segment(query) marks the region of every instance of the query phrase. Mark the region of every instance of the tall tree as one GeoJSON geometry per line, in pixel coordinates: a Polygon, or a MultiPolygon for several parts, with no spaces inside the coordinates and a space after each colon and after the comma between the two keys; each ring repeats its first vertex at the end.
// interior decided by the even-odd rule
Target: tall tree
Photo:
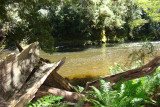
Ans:
{"type": "Polygon", "coordinates": [[[137,4],[141,6],[146,13],[148,13],[149,16],[153,18],[154,21],[159,22],[160,22],[160,1],[158,0],[137,0],[137,4]]]}
{"type": "MultiPolygon", "coordinates": [[[[5,14],[3,18],[1,18],[2,21],[8,24],[7,28],[9,28],[7,31],[6,35],[6,39],[7,43],[12,43],[12,45],[16,44],[12,41],[16,41],[18,43],[24,39],[27,39],[28,42],[39,41],[40,43],[40,45],[44,50],[49,52],[49,51],[53,50],[54,40],[52,36],[51,35],[51,26],[50,28],[48,19],[44,13],[44,11],[47,11],[50,7],[52,5],[57,2],[46,0],[45,1],[39,0],[22,0],[24,1],[18,0],[9,0],[5,2],[4,2],[2,7],[4,8],[3,13],[5,14]],[[4,20],[6,16],[11,18],[11,20],[7,20],[7,21],[4,20]],[[17,17],[15,17],[16,15],[14,14],[17,14],[17,17]],[[14,11],[16,12],[13,12],[14,11]]],[[[4,27],[0,29],[2,30],[6,29],[6,26],[2,26],[4,27]]]]}

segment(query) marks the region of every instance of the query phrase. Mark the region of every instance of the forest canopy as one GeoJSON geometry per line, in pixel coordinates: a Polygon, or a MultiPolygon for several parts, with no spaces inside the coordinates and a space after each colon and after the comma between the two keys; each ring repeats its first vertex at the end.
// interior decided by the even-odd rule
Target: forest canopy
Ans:
{"type": "Polygon", "coordinates": [[[0,13],[1,11],[0,20],[0,34],[1,46],[5,46],[7,48],[11,46],[15,46],[23,41],[29,43],[39,40],[40,46],[43,50],[47,52],[51,52],[55,50],[54,46],[65,45],[72,45],[85,44],[89,41],[94,42],[101,42],[104,36],[108,42],[121,41],[138,41],[159,40],[160,36],[160,1],[158,0],[22,0],[0,0],[0,13]]]}

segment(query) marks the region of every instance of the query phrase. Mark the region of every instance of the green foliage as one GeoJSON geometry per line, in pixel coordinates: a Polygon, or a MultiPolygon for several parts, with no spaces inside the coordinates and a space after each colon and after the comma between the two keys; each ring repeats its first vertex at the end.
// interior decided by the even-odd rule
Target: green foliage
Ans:
{"type": "Polygon", "coordinates": [[[142,46],[139,50],[134,50],[128,57],[130,64],[132,64],[132,63],[137,61],[140,60],[141,61],[141,65],[145,63],[145,58],[149,57],[150,56],[154,56],[156,51],[155,51],[154,47],[152,43],[147,43],[149,42],[146,43],[143,45],[142,46]]]}
{"type": "Polygon", "coordinates": [[[109,67],[109,72],[110,70],[111,74],[114,74],[125,71],[120,67],[121,66],[117,63],[113,64],[115,65],[115,67],[111,67],[113,66],[109,67]]]}
{"type": "Polygon", "coordinates": [[[135,35],[134,38],[134,40],[146,41],[150,41],[159,39],[160,31],[159,33],[160,25],[158,22],[154,22],[153,19],[152,21],[150,17],[144,18],[149,21],[147,22],[149,23],[146,23],[142,26],[138,28],[134,28],[133,31],[133,35],[135,35]]]}
{"type": "Polygon", "coordinates": [[[142,9],[142,18],[141,20],[143,21],[141,21],[136,24],[140,24],[140,25],[139,27],[134,26],[136,27],[133,29],[134,40],[140,40],[145,41],[143,40],[147,41],[160,39],[159,38],[160,33],[159,30],[159,26],[160,26],[159,24],[160,20],[159,15],[160,17],[159,13],[160,1],[158,0],[136,0],[136,5],[140,6],[142,9]],[[141,24],[139,23],[143,23],[141,24]]]}
{"type": "Polygon", "coordinates": [[[50,11],[49,14],[50,22],[53,29],[52,36],[56,39],[56,43],[68,41],[74,41],[80,40],[84,42],[90,39],[91,37],[91,36],[93,25],[92,19],[94,18],[91,12],[85,7],[78,6],[68,3],[70,2],[64,2],[60,9],[58,4],[58,6],[53,6],[50,11]],[[71,39],[72,37],[72,40],[71,39]]]}
{"type": "Polygon", "coordinates": [[[77,87],[76,85],[77,92],[80,93],[84,90],[84,87],[78,85],[77,87]]]}
{"type": "Polygon", "coordinates": [[[60,101],[64,98],[61,96],[54,96],[51,94],[49,95],[47,95],[37,100],[37,101],[33,103],[29,103],[28,102],[27,107],[67,107],[68,105],[69,104],[64,104],[60,101]]]}
{"type": "Polygon", "coordinates": [[[4,35],[6,42],[7,46],[11,46],[15,45],[15,40],[18,44],[25,39],[29,43],[39,41],[41,47],[44,51],[49,52],[53,52],[55,48],[53,47],[57,45],[73,44],[77,45],[86,43],[88,41],[97,42],[101,41],[102,37],[106,36],[107,40],[111,42],[113,41],[126,40],[155,40],[159,39],[160,32],[159,31],[160,26],[158,22],[159,18],[159,1],[157,0],[106,0],[58,0],[12,0],[0,0],[0,35],[4,35]]]}
{"type": "Polygon", "coordinates": [[[37,0],[27,0],[23,1],[17,0],[8,0],[4,2],[0,5],[3,6],[3,13],[7,16],[7,20],[6,21],[6,17],[0,18],[2,26],[1,28],[4,33],[6,38],[6,42],[7,46],[15,46],[16,43],[15,42],[19,43],[24,39],[26,39],[28,42],[29,43],[37,41],[39,41],[40,45],[40,46],[44,51],[49,52],[54,51],[54,40],[52,36],[51,37],[51,32],[52,30],[49,24],[48,18],[44,16],[40,11],[42,9],[47,9],[51,4],[52,6],[53,1],[52,0],[52,4],[50,0],[45,1],[37,0]],[[6,29],[7,27],[7,30],[3,30],[6,29]],[[7,22],[7,26],[6,24],[7,22]]]}
{"type": "Polygon", "coordinates": [[[49,24],[49,20],[42,12],[47,11],[47,9],[50,5],[51,7],[52,2],[49,1],[51,0],[46,1],[42,1],[38,0],[38,1],[33,0],[31,1],[25,1],[18,3],[21,5],[19,5],[21,9],[18,11],[19,13],[20,18],[24,21],[27,26],[28,29],[23,32],[27,32],[28,33],[24,36],[27,36],[28,42],[29,43],[37,41],[39,41],[40,45],[40,46],[44,51],[49,52],[53,52],[54,50],[54,39],[51,34],[52,30],[52,29],[49,24]],[[44,10],[41,12],[40,10],[44,10]]]}
{"type": "Polygon", "coordinates": [[[142,24],[146,23],[146,20],[142,19],[141,20],[142,11],[140,7],[134,2],[137,0],[118,0],[116,1],[110,0],[104,1],[97,3],[97,10],[99,11],[97,15],[97,20],[96,20],[98,28],[100,25],[103,29],[104,28],[106,36],[107,36],[108,40],[112,41],[116,41],[113,39],[115,36],[120,39],[123,38],[127,37],[127,39],[130,39],[134,37],[133,32],[134,27],[141,27],[142,24]]]}
{"type": "Polygon", "coordinates": [[[127,106],[134,107],[148,105],[159,105],[158,100],[152,97],[154,94],[158,95],[158,93],[155,93],[155,90],[160,88],[159,86],[160,84],[160,68],[157,68],[154,74],[150,76],[147,76],[140,78],[124,82],[121,81],[117,84],[111,88],[109,82],[105,82],[104,80],[100,80],[100,90],[99,90],[93,86],[90,87],[93,88],[94,91],[88,91],[88,96],[92,98],[94,99],[83,99],[86,101],[93,103],[95,107],[109,107],[129,107],[127,106]]]}
{"type": "Polygon", "coordinates": [[[148,13],[149,16],[153,18],[154,21],[159,22],[160,22],[160,13],[159,15],[160,1],[158,0],[138,0],[137,3],[139,5],[143,8],[146,13],[148,13]]]}

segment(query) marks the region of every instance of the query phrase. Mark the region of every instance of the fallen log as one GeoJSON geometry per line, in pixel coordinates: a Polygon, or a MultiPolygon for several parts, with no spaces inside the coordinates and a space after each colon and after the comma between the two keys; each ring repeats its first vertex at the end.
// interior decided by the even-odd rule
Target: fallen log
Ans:
{"type": "Polygon", "coordinates": [[[54,71],[55,68],[61,64],[62,60],[61,60],[55,64],[45,64],[41,66],[40,67],[31,78],[28,82],[24,84],[24,85],[19,92],[12,97],[13,98],[9,100],[9,103],[11,107],[14,107],[12,106],[16,105],[16,107],[22,107],[26,105],[26,103],[30,102],[35,96],[35,94],[39,88],[43,83],[51,72],[54,71]]]}
{"type": "Polygon", "coordinates": [[[52,94],[56,96],[63,96],[65,101],[75,102],[76,101],[82,98],[84,98],[84,96],[85,95],[74,92],[72,92],[60,89],[52,87],[45,86],[41,86],[41,87],[37,92],[35,95],[35,97],[34,101],[37,99],[49,94],[52,94]]]}
{"type": "MultiPolygon", "coordinates": [[[[60,65],[54,69],[54,71],[48,76],[43,85],[46,85],[52,87],[57,87],[61,89],[64,89],[68,91],[74,91],[75,93],[76,90],[69,82],[56,72],[60,69],[60,67],[65,63],[65,59],[67,58],[63,57],[61,61],[62,61],[60,65]]],[[[40,57],[40,59],[38,63],[39,63],[39,66],[34,69],[36,69],[40,66],[42,66],[40,65],[44,62],[49,63],[51,63],[51,61],[47,59],[43,58],[40,57]]],[[[16,41],[16,45],[20,53],[22,50],[24,49],[20,46],[22,45],[19,45],[16,41]]],[[[33,71],[32,75],[34,73],[33,71]]]]}
{"type": "MultiPolygon", "coordinates": [[[[30,102],[35,96],[35,94],[39,88],[44,82],[48,76],[52,73],[57,71],[64,63],[65,62],[65,58],[64,58],[56,63],[47,63],[43,62],[39,56],[39,54],[38,43],[33,43],[26,48],[22,50],[22,52],[16,55],[17,54],[11,54],[7,57],[4,60],[0,61],[0,107],[22,107],[26,106],[26,103],[30,102]]],[[[59,81],[59,86],[63,86],[63,84],[70,84],[66,81],[59,81]]],[[[58,80],[60,80],[61,78],[65,79],[62,77],[60,77],[58,73],[56,75],[58,80]]],[[[54,81],[47,81],[49,82],[53,84],[54,84],[54,81]]],[[[72,87],[71,85],[68,87],[72,87]]],[[[69,88],[67,89],[71,89],[73,88],[69,88]]]]}
{"type": "Polygon", "coordinates": [[[0,95],[2,95],[4,99],[4,100],[8,101],[11,98],[20,90],[22,86],[25,82],[27,79],[29,75],[32,71],[39,60],[37,46],[39,44],[36,43],[29,45],[27,48],[17,55],[15,54],[11,54],[5,59],[0,62],[0,95]]]}
{"type": "MultiPolygon", "coordinates": [[[[131,80],[137,78],[143,77],[147,75],[152,75],[158,66],[160,66],[160,56],[156,57],[145,65],[137,68],[135,69],[128,70],[124,72],[119,73],[112,75],[107,76],[103,78],[100,79],[103,79],[108,82],[115,83],[116,83],[122,79],[122,81],[126,81],[131,80]]],[[[89,87],[92,86],[96,86],[94,87],[99,88],[100,86],[99,80],[95,80],[97,81],[87,82],[85,88],[82,92],[83,93],[85,93],[86,91],[93,90],[89,87]]]]}
{"type": "Polygon", "coordinates": [[[75,92],[76,91],[72,85],[60,75],[57,73],[57,72],[61,66],[65,63],[65,59],[67,59],[65,57],[62,59],[63,61],[60,66],[55,69],[54,70],[47,78],[44,83],[43,85],[50,86],[51,87],[55,87],[55,84],[59,85],[60,87],[61,85],[61,88],[59,87],[61,89],[64,89],[68,91],[74,91],[75,92]],[[55,81],[56,83],[53,84],[51,81],[55,81]]]}

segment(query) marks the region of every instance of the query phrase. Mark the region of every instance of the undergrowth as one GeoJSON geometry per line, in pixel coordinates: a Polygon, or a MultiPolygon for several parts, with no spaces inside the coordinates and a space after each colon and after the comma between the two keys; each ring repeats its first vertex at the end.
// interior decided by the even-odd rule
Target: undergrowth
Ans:
{"type": "MultiPolygon", "coordinates": [[[[110,82],[105,82],[104,80],[100,80],[100,89],[95,88],[97,87],[91,86],[91,87],[95,91],[89,91],[87,92],[88,98],[85,98],[84,101],[87,101],[92,103],[96,107],[143,107],[147,105],[149,105],[149,107],[158,106],[160,106],[160,100],[156,97],[160,95],[160,93],[154,91],[160,88],[160,67],[158,68],[157,68],[154,74],[150,76],[147,76],[124,82],[120,81],[115,86],[111,87],[109,86],[110,82]],[[93,99],[90,99],[91,98],[93,99]]],[[[117,63],[116,66],[116,67],[109,70],[114,70],[111,72],[115,73],[115,71],[120,70],[117,72],[121,72],[123,71],[117,63]]]]}

